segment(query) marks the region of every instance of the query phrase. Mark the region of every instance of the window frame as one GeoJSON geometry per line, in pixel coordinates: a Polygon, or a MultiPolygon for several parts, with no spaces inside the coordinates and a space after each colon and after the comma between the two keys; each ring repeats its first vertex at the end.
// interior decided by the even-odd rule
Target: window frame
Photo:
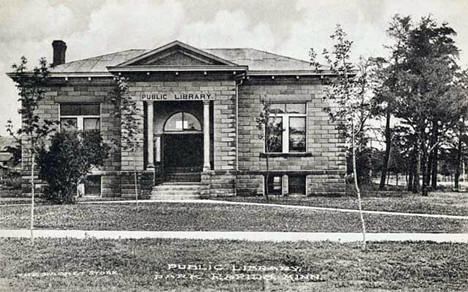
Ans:
{"type": "Polygon", "coordinates": [[[58,104],[59,110],[60,131],[62,131],[62,122],[61,124],[62,119],[76,119],[76,130],[80,131],[84,131],[84,120],[90,118],[98,119],[99,123],[99,127],[98,131],[101,132],[101,103],[60,103],[58,104]],[[62,115],[61,105],[62,106],[63,105],[95,105],[99,106],[99,115],[62,115]]]}
{"type": "MultiPolygon", "coordinates": [[[[282,152],[267,152],[274,154],[287,153],[300,154],[307,153],[307,129],[308,125],[307,120],[308,109],[307,102],[273,102],[270,104],[284,104],[285,112],[283,113],[270,113],[270,118],[281,118],[282,120],[282,152]],[[291,152],[289,148],[290,126],[289,128],[290,122],[290,118],[299,118],[297,117],[304,118],[305,122],[305,147],[304,151],[295,151],[291,152]],[[288,113],[286,109],[288,104],[303,104],[305,109],[305,113],[288,113]]],[[[264,152],[266,152],[266,141],[264,138],[264,152]]],[[[266,129],[264,129],[264,135],[266,138],[266,129]]]]}
{"type": "Polygon", "coordinates": [[[163,132],[167,134],[188,134],[199,133],[203,133],[203,125],[198,117],[194,114],[190,112],[186,111],[180,111],[170,114],[169,116],[165,121],[163,125],[163,132]],[[167,126],[169,121],[178,114],[182,114],[182,130],[170,130],[166,129],[167,126]],[[184,121],[185,122],[186,121],[185,116],[187,114],[194,118],[200,127],[200,130],[194,129],[196,130],[190,129],[185,129],[184,121]]]}
{"type": "Polygon", "coordinates": [[[291,195],[302,195],[307,196],[307,179],[306,175],[288,175],[288,193],[291,195]],[[299,179],[303,180],[303,186],[301,186],[301,188],[303,192],[301,193],[294,193],[291,191],[292,187],[291,186],[293,185],[292,182],[294,179],[295,178],[301,178],[299,179]]]}
{"type": "Polygon", "coordinates": [[[266,177],[264,177],[264,183],[266,183],[267,189],[269,194],[272,195],[282,195],[284,186],[283,185],[283,179],[282,175],[272,174],[267,178],[272,181],[267,181],[266,177]],[[275,178],[279,178],[278,185],[275,184],[275,178]],[[277,185],[278,189],[274,189],[277,185]]]}
{"type": "Polygon", "coordinates": [[[99,174],[88,174],[83,182],[83,196],[90,197],[102,197],[102,180],[103,176],[99,174]],[[97,194],[91,194],[87,193],[86,180],[89,176],[99,177],[99,193],[97,194]]]}

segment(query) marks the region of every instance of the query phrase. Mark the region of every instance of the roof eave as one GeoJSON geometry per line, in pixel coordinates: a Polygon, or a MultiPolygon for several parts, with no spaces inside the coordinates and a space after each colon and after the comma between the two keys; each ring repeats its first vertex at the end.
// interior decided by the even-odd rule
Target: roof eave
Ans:
{"type": "MultiPolygon", "coordinates": [[[[113,77],[114,75],[108,72],[50,72],[49,74],[49,78],[61,78],[65,77],[69,78],[74,77],[80,77],[84,78],[89,77],[113,77]]],[[[13,79],[15,78],[16,74],[15,72],[9,72],[5,74],[7,75],[7,76],[13,79]]],[[[26,72],[26,74],[32,76],[32,72],[26,72]]]]}
{"type": "Polygon", "coordinates": [[[239,72],[248,70],[248,66],[236,66],[218,65],[196,66],[167,66],[141,65],[136,66],[108,66],[107,68],[109,72],[187,72],[210,71],[239,71],[239,72]]]}
{"type": "Polygon", "coordinates": [[[337,75],[330,71],[325,71],[305,70],[250,70],[248,73],[249,76],[330,76],[337,75]]]}

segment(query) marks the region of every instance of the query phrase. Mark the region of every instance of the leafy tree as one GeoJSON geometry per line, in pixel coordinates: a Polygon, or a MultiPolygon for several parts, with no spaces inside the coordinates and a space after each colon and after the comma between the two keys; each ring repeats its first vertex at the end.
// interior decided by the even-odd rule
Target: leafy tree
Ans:
{"type": "Polygon", "coordinates": [[[256,119],[257,127],[260,131],[258,138],[265,141],[265,152],[266,168],[264,188],[264,195],[266,200],[269,201],[269,191],[268,187],[270,175],[270,169],[269,164],[270,154],[281,145],[280,137],[283,130],[281,124],[277,123],[275,114],[271,109],[271,103],[263,98],[262,103],[262,109],[259,115],[256,119]]]}
{"type": "MultiPolygon", "coordinates": [[[[335,32],[330,37],[335,43],[331,52],[324,50],[323,55],[335,77],[329,79],[325,92],[325,97],[332,105],[323,109],[330,114],[331,120],[337,124],[341,134],[347,141],[351,148],[352,165],[354,181],[357,196],[363,235],[363,248],[366,249],[366,230],[365,223],[362,211],[361,193],[358,181],[356,157],[357,142],[365,143],[364,132],[365,127],[368,120],[371,115],[371,103],[370,101],[373,81],[370,79],[371,73],[371,63],[367,60],[361,59],[359,64],[355,68],[351,63],[350,58],[352,42],[347,39],[347,35],[340,25],[337,25],[335,32]]],[[[316,54],[311,52],[312,63],[318,67],[317,63],[315,59],[316,54]]]]}
{"type": "Polygon", "coordinates": [[[419,167],[422,175],[422,182],[421,193],[426,196],[428,192],[428,173],[431,166],[429,157],[433,157],[433,161],[437,161],[435,154],[438,148],[440,135],[452,127],[454,123],[454,111],[457,100],[449,97],[448,92],[453,83],[455,73],[458,68],[455,61],[458,54],[458,50],[452,38],[456,32],[445,23],[440,25],[430,17],[423,17],[416,27],[406,18],[397,18],[396,21],[406,28],[407,33],[393,36],[404,44],[399,53],[399,65],[392,68],[398,84],[396,97],[395,116],[403,121],[413,132],[416,137],[415,153],[417,169],[415,173],[415,178],[419,183],[419,167]]]}
{"type": "Polygon", "coordinates": [[[52,138],[50,148],[44,147],[40,149],[38,157],[38,163],[40,167],[39,176],[47,182],[45,193],[46,198],[57,203],[74,203],[76,199],[77,188],[78,184],[82,182],[93,166],[102,166],[108,155],[109,147],[104,143],[98,131],[64,131],[55,134],[52,138]]]}
{"type": "Polygon", "coordinates": [[[31,242],[34,243],[34,237],[33,233],[34,225],[34,213],[35,183],[35,167],[36,169],[35,159],[38,152],[46,137],[54,131],[57,121],[52,121],[40,118],[35,110],[39,107],[40,102],[44,99],[49,73],[48,66],[45,58],[41,58],[39,62],[39,66],[30,71],[27,70],[27,59],[22,57],[19,64],[11,65],[14,70],[10,75],[14,82],[18,90],[19,97],[19,101],[21,105],[19,112],[22,118],[22,128],[17,131],[18,135],[21,136],[24,142],[23,144],[30,153],[31,161],[31,170],[30,174],[31,188],[31,213],[30,220],[31,242]]]}
{"type": "MultiPolygon", "coordinates": [[[[116,84],[111,97],[111,101],[114,105],[114,110],[113,114],[115,118],[121,122],[121,135],[120,140],[113,139],[113,142],[117,145],[121,145],[121,150],[132,152],[136,151],[139,146],[143,143],[138,135],[141,124],[140,123],[142,113],[135,100],[133,100],[128,91],[128,78],[122,77],[116,77],[116,84]]],[[[138,176],[136,166],[135,156],[133,159],[134,173],[134,183],[136,204],[138,207],[138,176]]]]}
{"type": "Polygon", "coordinates": [[[411,17],[404,17],[395,14],[386,33],[395,41],[386,47],[391,53],[388,59],[378,58],[374,59],[377,66],[376,75],[381,81],[380,86],[376,87],[374,101],[376,106],[374,108],[374,116],[378,117],[381,116],[385,118],[385,129],[384,133],[385,141],[385,153],[383,157],[382,164],[381,177],[379,187],[380,191],[384,189],[387,176],[387,171],[389,167],[392,142],[392,133],[391,120],[395,110],[397,97],[399,93],[398,73],[401,67],[401,63],[404,58],[403,54],[407,49],[406,45],[409,34],[411,17]]]}
{"type": "Polygon", "coordinates": [[[453,127],[446,133],[447,144],[452,154],[451,156],[454,167],[455,179],[455,189],[459,190],[459,181],[461,173],[461,167],[467,153],[468,149],[468,104],[468,70],[465,70],[458,73],[454,84],[449,93],[452,99],[458,101],[452,105],[457,107],[450,111],[455,115],[454,119],[459,118],[454,123],[453,127]]]}

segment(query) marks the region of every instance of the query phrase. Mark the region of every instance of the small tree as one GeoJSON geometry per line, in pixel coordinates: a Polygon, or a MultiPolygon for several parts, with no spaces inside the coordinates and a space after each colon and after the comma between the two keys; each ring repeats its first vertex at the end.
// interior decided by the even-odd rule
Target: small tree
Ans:
{"type": "Polygon", "coordinates": [[[47,183],[45,191],[46,198],[57,203],[74,203],[76,199],[77,188],[78,184],[82,182],[93,166],[102,166],[108,155],[109,146],[104,143],[98,131],[87,131],[83,132],[75,131],[56,133],[52,138],[51,145],[47,150],[44,146],[39,152],[38,159],[38,163],[40,167],[39,174],[47,183]]]}
{"type": "MultiPolygon", "coordinates": [[[[331,120],[336,123],[341,134],[351,145],[352,165],[354,181],[357,196],[363,236],[363,248],[366,249],[366,227],[362,211],[361,194],[358,182],[356,163],[356,146],[358,141],[365,141],[363,134],[367,121],[371,114],[370,105],[371,107],[370,99],[372,90],[370,78],[370,62],[361,58],[357,71],[351,63],[350,58],[352,42],[346,39],[346,34],[339,24],[337,25],[335,32],[329,37],[336,42],[331,52],[324,50],[323,55],[334,75],[329,81],[328,85],[325,89],[325,98],[332,104],[323,109],[329,113],[331,120]]],[[[319,66],[315,59],[316,55],[312,49],[311,56],[313,65],[318,69],[319,66]]]]}
{"type": "MultiPolygon", "coordinates": [[[[113,114],[116,119],[120,121],[121,125],[121,136],[120,140],[113,139],[116,145],[121,145],[121,150],[132,152],[136,151],[137,149],[142,143],[141,139],[138,135],[138,130],[141,126],[139,117],[142,115],[140,108],[138,108],[135,100],[133,100],[128,91],[128,78],[122,77],[116,77],[116,82],[111,99],[114,106],[114,110],[113,114]]],[[[134,182],[135,196],[136,204],[138,207],[138,176],[136,166],[135,156],[133,156],[134,182]]]]}
{"type": "Polygon", "coordinates": [[[16,135],[11,119],[7,121],[6,129],[7,133],[14,139],[15,143],[16,144],[12,146],[10,145],[5,147],[5,150],[13,155],[13,161],[14,165],[18,165],[21,161],[21,157],[22,147],[21,138],[16,135]]]}
{"type": "Polygon", "coordinates": [[[270,171],[269,162],[270,154],[281,145],[281,134],[283,129],[281,124],[277,123],[276,119],[276,115],[271,110],[271,103],[264,99],[262,101],[262,109],[259,115],[256,119],[257,127],[260,131],[258,138],[264,141],[265,148],[264,149],[265,152],[266,170],[264,181],[264,196],[267,201],[269,200],[269,191],[268,187],[270,176],[270,171]]]}
{"type": "Polygon", "coordinates": [[[40,102],[44,99],[45,89],[49,76],[48,66],[45,58],[41,58],[39,62],[39,67],[35,67],[32,72],[27,70],[27,58],[21,57],[20,63],[12,65],[14,72],[10,74],[17,87],[19,95],[19,101],[21,105],[19,112],[22,118],[22,128],[18,130],[18,135],[22,137],[24,144],[29,151],[31,159],[31,170],[30,174],[31,190],[31,211],[30,222],[31,242],[34,243],[34,237],[33,233],[34,225],[34,210],[35,188],[35,160],[38,150],[46,137],[55,130],[55,125],[58,121],[42,120],[35,111],[39,106],[40,102]]]}

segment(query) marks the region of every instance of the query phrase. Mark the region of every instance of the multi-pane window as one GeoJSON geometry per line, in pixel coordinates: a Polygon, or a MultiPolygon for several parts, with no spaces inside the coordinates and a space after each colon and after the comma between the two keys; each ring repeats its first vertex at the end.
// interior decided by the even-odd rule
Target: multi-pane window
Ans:
{"type": "Polygon", "coordinates": [[[169,132],[195,131],[202,131],[201,124],[195,116],[189,113],[185,112],[180,112],[171,116],[167,121],[164,127],[164,131],[169,132]]]}
{"type": "Polygon", "coordinates": [[[306,103],[275,103],[270,106],[271,115],[272,115],[270,124],[273,125],[269,134],[268,152],[281,152],[285,153],[294,152],[306,152],[306,103]]]}
{"type": "Polygon", "coordinates": [[[282,177],[280,176],[270,175],[268,181],[268,190],[269,194],[277,195],[281,195],[282,191],[282,177]]]}
{"type": "Polygon", "coordinates": [[[87,131],[96,130],[100,130],[100,104],[60,104],[60,117],[61,129],[68,130],[82,130],[87,131]]]}

